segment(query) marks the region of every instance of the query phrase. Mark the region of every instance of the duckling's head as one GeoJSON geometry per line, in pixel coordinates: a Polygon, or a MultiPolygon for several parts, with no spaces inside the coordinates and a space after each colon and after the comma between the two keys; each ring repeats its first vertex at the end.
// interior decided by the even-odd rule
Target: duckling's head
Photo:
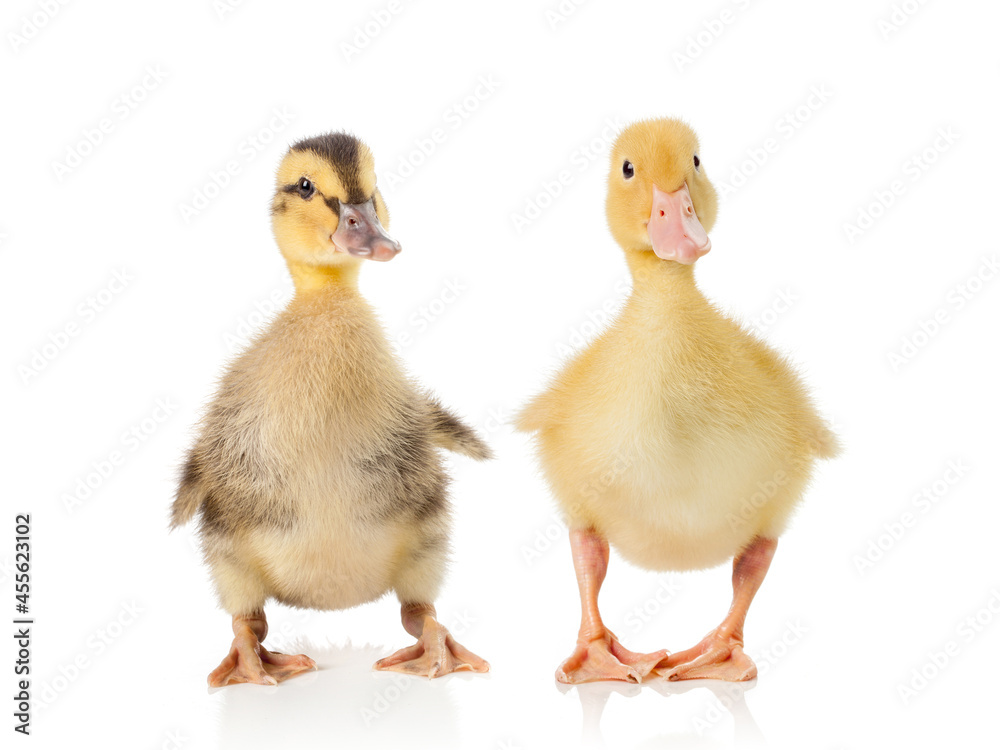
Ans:
{"type": "Polygon", "coordinates": [[[706,175],[700,158],[697,136],[689,126],[677,119],[661,118],[636,122],[621,132],[612,149],[606,208],[609,225],[615,239],[627,251],[652,252],[662,259],[690,265],[711,249],[711,243],[708,236],[717,215],[717,194],[706,175]]]}
{"type": "Polygon", "coordinates": [[[387,261],[396,256],[402,247],[385,232],[389,222],[389,214],[383,199],[376,186],[373,157],[368,147],[355,137],[344,133],[329,133],[293,144],[279,166],[276,189],[271,208],[273,230],[280,249],[293,270],[321,270],[342,266],[354,266],[363,259],[387,261]]]}

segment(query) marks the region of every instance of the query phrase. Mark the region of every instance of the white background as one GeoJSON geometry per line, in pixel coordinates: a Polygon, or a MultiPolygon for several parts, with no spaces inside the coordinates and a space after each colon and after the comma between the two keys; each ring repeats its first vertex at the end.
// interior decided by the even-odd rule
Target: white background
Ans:
{"type": "MultiPolygon", "coordinates": [[[[385,747],[543,748],[579,745],[723,747],[763,738],[771,747],[962,746],[994,725],[1000,578],[997,568],[997,327],[1000,283],[983,262],[996,258],[998,7],[988,2],[860,2],[592,2],[553,4],[440,2],[278,3],[249,0],[224,13],[209,0],[161,5],[104,1],[59,5],[15,0],[4,5],[0,205],[4,444],[3,612],[13,618],[13,517],[20,511],[32,516],[33,736],[36,747],[72,747],[83,736],[115,747],[385,747]],[[846,446],[844,457],[822,467],[750,612],[746,638],[762,674],[746,691],[664,683],[560,689],[552,674],[574,643],[579,609],[567,540],[523,438],[505,422],[628,293],[624,259],[606,229],[603,207],[607,149],[614,128],[641,116],[681,115],[698,130],[706,171],[724,194],[711,255],[698,263],[698,281],[708,295],[793,357],[846,446]],[[315,656],[322,670],[270,689],[245,685],[209,692],[204,679],[229,648],[230,618],[217,607],[189,529],[166,534],[177,467],[224,362],[292,289],[270,232],[267,211],[275,166],[289,142],[332,129],[349,129],[370,143],[403,254],[391,263],[363,269],[362,284],[412,373],[487,435],[499,458],[488,466],[454,458],[455,561],[438,611],[465,644],[492,662],[492,675],[404,681],[370,671],[371,662],[408,643],[393,597],[348,612],[318,613],[269,607],[273,645],[315,656]],[[863,213],[875,218],[860,235],[846,230],[863,213]],[[184,210],[200,192],[211,197],[194,216],[184,210]],[[938,670],[931,654],[952,653],[938,670]]],[[[635,650],[686,649],[720,621],[730,601],[728,568],[678,576],[634,569],[615,557],[601,599],[607,623],[635,650]]],[[[12,638],[6,638],[3,694],[13,695],[12,638]]]]}

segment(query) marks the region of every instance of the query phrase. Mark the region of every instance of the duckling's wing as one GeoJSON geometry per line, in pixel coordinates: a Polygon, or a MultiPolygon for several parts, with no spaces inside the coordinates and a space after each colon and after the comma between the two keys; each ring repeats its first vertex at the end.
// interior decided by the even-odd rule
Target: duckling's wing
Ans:
{"type": "Polygon", "coordinates": [[[548,390],[535,397],[520,410],[515,416],[513,423],[516,430],[526,433],[538,432],[551,422],[552,406],[553,398],[548,390]]]}
{"type": "Polygon", "coordinates": [[[485,460],[493,457],[492,451],[479,437],[474,431],[432,397],[428,397],[428,403],[430,411],[432,440],[438,446],[470,457],[479,460],[485,460]]]}
{"type": "Polygon", "coordinates": [[[207,493],[201,480],[201,471],[193,451],[184,467],[176,496],[171,513],[171,528],[176,528],[185,524],[194,516],[206,498],[207,493]]]}
{"type": "Polygon", "coordinates": [[[829,426],[821,419],[817,419],[818,424],[815,430],[815,434],[810,441],[810,447],[817,458],[828,459],[836,458],[842,451],[842,447],[838,437],[829,426]]]}

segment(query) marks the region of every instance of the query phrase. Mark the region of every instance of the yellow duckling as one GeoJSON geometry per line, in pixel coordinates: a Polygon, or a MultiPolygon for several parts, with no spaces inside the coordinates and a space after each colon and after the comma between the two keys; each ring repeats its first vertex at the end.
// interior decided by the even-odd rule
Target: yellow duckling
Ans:
{"type": "Polygon", "coordinates": [[[232,616],[234,639],[230,653],[208,677],[212,687],[241,682],[271,684],[316,666],[308,656],[273,653],[262,646],[268,630],[263,606],[270,598],[299,608],[344,609],[377,599],[393,589],[401,602],[403,626],[418,642],[376,663],[375,667],[434,677],[458,670],[487,671],[489,664],[457,643],[437,620],[433,603],[442,583],[451,523],[445,474],[436,448],[445,448],[484,460],[491,452],[467,426],[412,383],[403,372],[373,312],[358,291],[357,278],[363,259],[390,261],[401,249],[386,233],[389,215],[376,185],[373,158],[368,148],[353,136],[337,133],[304,140],[292,146],[279,167],[272,207],[273,231],[296,284],[294,300],[227,370],[187,460],[173,510],[172,526],[184,524],[199,512],[204,552],[222,605],[232,616]]]}
{"type": "Polygon", "coordinates": [[[621,133],[612,150],[606,209],[611,232],[625,253],[633,278],[632,294],[614,324],[566,365],[546,391],[531,401],[518,417],[518,429],[534,433],[542,469],[568,523],[583,612],[577,647],[556,673],[559,681],[570,683],[617,679],[637,682],[652,672],[673,679],[715,678],[736,681],[754,678],[757,668],[743,650],[743,629],[748,608],[767,571],[780,536],[808,484],[815,460],[835,456],[838,442],[815,409],[798,376],[783,357],[715,308],[694,285],[693,266],[712,247],[708,236],[717,215],[717,195],[702,166],[695,132],[678,119],[656,119],[634,123],[621,133]],[[596,602],[608,564],[609,542],[632,563],[654,571],[709,568],[734,556],[732,608],[722,623],[693,648],[677,653],[637,654],[625,649],[603,623],[596,602]]]}

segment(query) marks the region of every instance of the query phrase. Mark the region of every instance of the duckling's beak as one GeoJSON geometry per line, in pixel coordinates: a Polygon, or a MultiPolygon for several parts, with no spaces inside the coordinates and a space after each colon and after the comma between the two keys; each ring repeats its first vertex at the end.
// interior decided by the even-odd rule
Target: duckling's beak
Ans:
{"type": "Polygon", "coordinates": [[[340,207],[338,228],[330,237],[336,251],[343,252],[359,257],[380,261],[388,261],[395,257],[401,250],[400,244],[389,236],[382,227],[376,213],[372,199],[364,203],[352,204],[341,203],[340,207]]]}
{"type": "Polygon", "coordinates": [[[711,242],[705,230],[698,219],[686,181],[681,188],[671,193],[662,192],[654,183],[651,214],[647,224],[647,230],[653,250],[658,257],[690,265],[711,250],[711,242]]]}

